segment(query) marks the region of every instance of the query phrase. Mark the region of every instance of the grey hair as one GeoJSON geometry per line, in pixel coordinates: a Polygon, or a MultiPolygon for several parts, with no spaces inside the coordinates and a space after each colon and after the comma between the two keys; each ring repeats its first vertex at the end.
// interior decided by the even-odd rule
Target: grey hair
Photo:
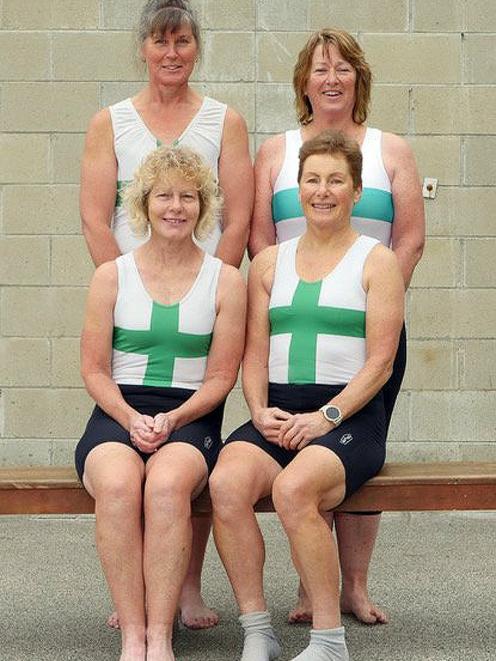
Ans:
{"type": "Polygon", "coordinates": [[[184,24],[189,25],[198,47],[198,51],[201,52],[201,40],[200,27],[196,16],[188,0],[148,0],[142,9],[137,31],[137,38],[139,47],[143,46],[144,41],[150,36],[156,34],[163,34],[169,30],[173,32],[177,30],[184,24]]]}

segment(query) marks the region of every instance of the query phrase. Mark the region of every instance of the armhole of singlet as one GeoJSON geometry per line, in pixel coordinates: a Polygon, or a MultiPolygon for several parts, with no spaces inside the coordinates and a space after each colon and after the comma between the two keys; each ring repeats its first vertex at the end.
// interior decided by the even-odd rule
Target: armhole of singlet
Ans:
{"type": "Polygon", "coordinates": [[[384,132],[379,129],[373,129],[378,132],[374,138],[374,145],[376,148],[376,158],[378,166],[383,174],[385,183],[387,182],[389,189],[389,193],[391,190],[391,181],[385,167],[383,155],[383,140],[384,132]]]}
{"type": "Polygon", "coordinates": [[[281,167],[274,183],[273,196],[277,193],[280,188],[280,180],[282,179],[287,168],[287,164],[289,149],[289,142],[290,138],[289,136],[290,132],[286,131],[284,134],[284,155],[281,167]]]}
{"type": "Polygon", "coordinates": [[[217,309],[217,299],[218,291],[219,287],[220,275],[222,268],[222,261],[219,259],[212,256],[207,253],[207,254],[211,261],[209,262],[212,266],[212,284],[210,298],[210,303],[213,307],[214,314],[216,317],[217,309]]]}
{"type": "Polygon", "coordinates": [[[364,289],[363,282],[364,273],[366,261],[367,261],[372,251],[377,245],[381,244],[381,241],[372,238],[365,235],[361,235],[359,239],[368,239],[367,243],[368,245],[368,251],[364,254],[362,264],[360,283],[361,290],[362,290],[366,297],[369,293],[364,289]]]}

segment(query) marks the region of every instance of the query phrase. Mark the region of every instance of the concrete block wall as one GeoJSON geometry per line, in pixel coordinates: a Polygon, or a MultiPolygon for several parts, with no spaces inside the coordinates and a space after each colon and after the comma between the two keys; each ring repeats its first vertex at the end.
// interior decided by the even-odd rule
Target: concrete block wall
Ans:
{"type": "MultiPolygon", "coordinates": [[[[408,296],[409,367],[391,430],[390,459],[496,459],[496,279],[494,266],[496,242],[496,5],[483,0],[285,0],[195,0],[204,31],[204,54],[195,76],[196,88],[236,107],[247,119],[253,150],[269,135],[296,126],[290,81],[295,57],[311,31],[331,24],[354,32],[364,47],[375,75],[371,124],[406,136],[416,152],[421,175],[439,179],[438,197],[426,201],[428,242],[408,296]]],[[[87,283],[93,270],[80,233],[78,206],[79,163],[87,121],[97,109],[136,92],[145,76],[137,63],[132,31],[143,0],[0,0],[0,387],[0,465],[72,462],[72,450],[92,406],[79,381],[78,342],[87,283]]],[[[230,397],[225,424],[226,432],[246,416],[239,386],[230,397]]]]}

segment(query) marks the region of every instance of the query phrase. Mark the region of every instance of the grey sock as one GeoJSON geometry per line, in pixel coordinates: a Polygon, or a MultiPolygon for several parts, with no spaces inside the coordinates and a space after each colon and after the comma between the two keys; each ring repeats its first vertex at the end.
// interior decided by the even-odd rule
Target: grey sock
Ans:
{"type": "Polygon", "coordinates": [[[315,630],[311,629],[310,636],[310,644],[302,653],[292,659],[292,661],[349,661],[349,657],[344,636],[344,627],[334,628],[336,629],[315,630]]]}
{"type": "Polygon", "coordinates": [[[239,620],[244,630],[244,646],[241,661],[272,661],[278,657],[281,653],[281,649],[272,626],[269,612],[265,611],[245,614],[240,616],[239,620]]]}

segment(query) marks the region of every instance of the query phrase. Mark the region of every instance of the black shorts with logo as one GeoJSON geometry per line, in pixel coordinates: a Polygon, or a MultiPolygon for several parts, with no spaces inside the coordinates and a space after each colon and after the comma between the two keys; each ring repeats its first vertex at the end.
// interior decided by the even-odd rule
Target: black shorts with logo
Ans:
{"type": "MultiPolygon", "coordinates": [[[[383,395],[381,390],[368,404],[328,433],[311,441],[308,446],[316,445],[325,447],[334,452],[340,459],[345,469],[346,481],[346,498],[355,492],[361,485],[379,472],[385,462],[386,428],[386,418],[383,395]]],[[[275,384],[269,383],[268,407],[277,407],[292,414],[316,411],[339,393],[346,386],[333,386],[317,384],[301,385],[275,384]]],[[[288,450],[266,440],[250,421],[234,431],[226,440],[226,444],[238,441],[244,441],[257,445],[279,463],[282,468],[286,467],[296,455],[298,451],[288,450]]]]}
{"type": "MultiPolygon", "coordinates": [[[[120,442],[130,447],[140,455],[145,463],[151,455],[142,452],[132,445],[128,431],[99,407],[95,406],[84,433],[76,448],[75,457],[76,469],[80,479],[82,480],[86,458],[92,449],[105,442],[120,442]]],[[[221,430],[224,407],[224,401],[216,409],[196,420],[174,431],[166,443],[179,442],[191,444],[201,452],[205,459],[209,474],[213,470],[221,445],[221,430]]],[[[187,389],[133,385],[119,385],[122,395],[128,404],[141,413],[153,417],[159,413],[173,410],[189,399],[196,391],[187,389]]]]}

